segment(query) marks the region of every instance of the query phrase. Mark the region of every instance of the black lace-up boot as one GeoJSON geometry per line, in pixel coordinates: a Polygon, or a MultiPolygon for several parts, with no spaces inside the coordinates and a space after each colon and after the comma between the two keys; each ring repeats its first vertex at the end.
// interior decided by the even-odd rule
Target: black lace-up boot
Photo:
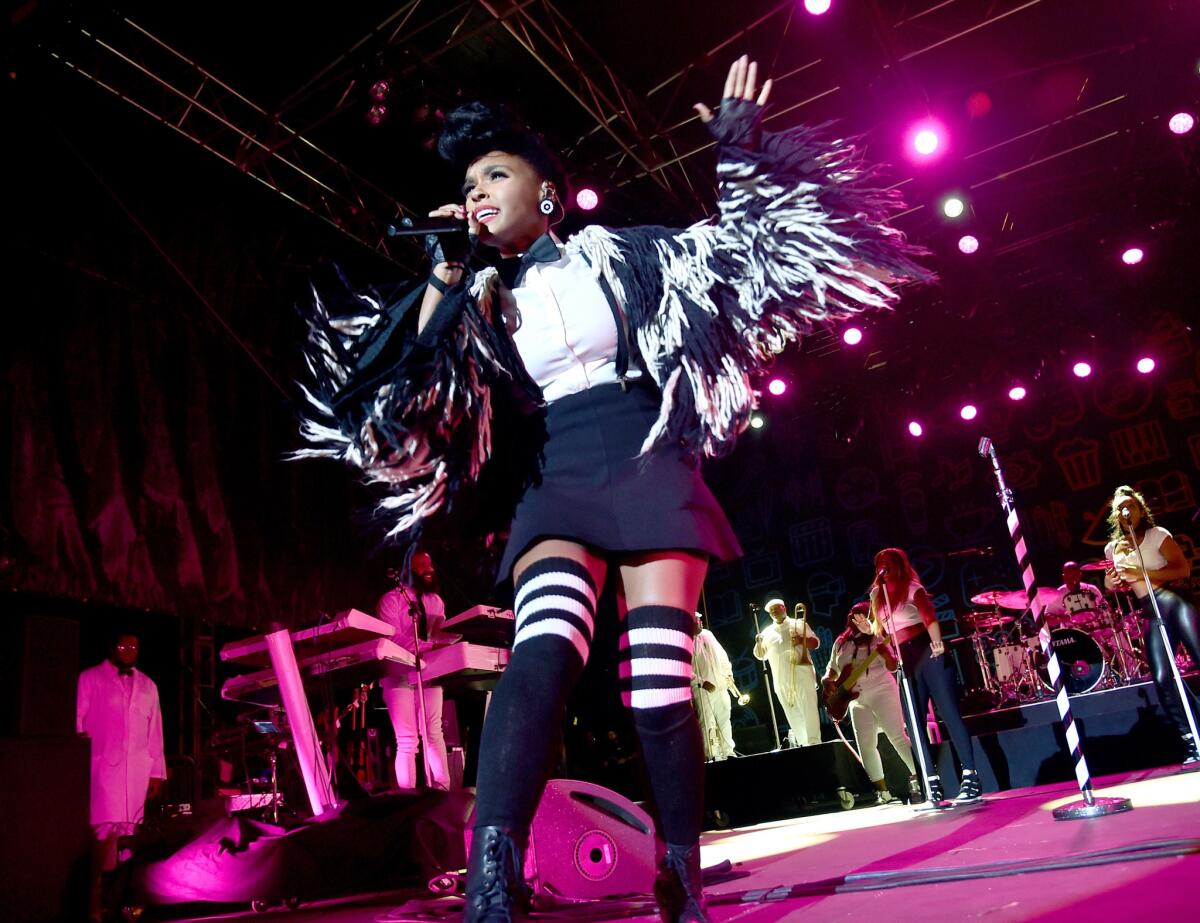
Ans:
{"type": "Polygon", "coordinates": [[[506,923],[524,919],[529,900],[528,889],[523,881],[524,858],[524,844],[508,829],[495,826],[484,826],[473,829],[466,887],[466,904],[463,917],[464,923],[506,923]]]}
{"type": "Polygon", "coordinates": [[[699,844],[684,846],[668,844],[665,856],[659,864],[654,889],[655,896],[659,906],[661,918],[664,923],[709,923],[703,894],[699,844]]]}

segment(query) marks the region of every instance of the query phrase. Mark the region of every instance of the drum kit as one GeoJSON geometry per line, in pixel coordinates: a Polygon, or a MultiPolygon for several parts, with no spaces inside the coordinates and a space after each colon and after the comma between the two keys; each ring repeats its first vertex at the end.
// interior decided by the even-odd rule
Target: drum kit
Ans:
{"type": "MultiPolygon", "coordinates": [[[[1135,602],[1128,593],[1113,593],[1112,605],[1101,593],[1082,588],[1071,593],[1043,587],[1035,589],[1051,633],[1051,644],[1058,657],[1067,693],[1073,695],[1127,685],[1147,679],[1149,671],[1135,602]]],[[[975,595],[971,600],[976,609],[962,616],[979,673],[979,686],[967,692],[995,708],[1039,701],[1054,694],[1025,591],[995,591],[975,595]]],[[[1083,571],[1103,571],[1105,561],[1082,564],[1083,571]]]]}

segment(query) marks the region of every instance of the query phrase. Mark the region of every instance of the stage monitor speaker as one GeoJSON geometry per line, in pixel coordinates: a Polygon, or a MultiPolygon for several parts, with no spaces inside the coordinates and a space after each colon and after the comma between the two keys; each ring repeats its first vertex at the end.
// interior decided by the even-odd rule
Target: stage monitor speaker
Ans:
{"type": "MultiPolygon", "coordinates": [[[[594,784],[576,780],[556,779],[548,783],[533,820],[525,862],[525,877],[534,890],[535,900],[543,894],[567,900],[587,900],[634,893],[651,894],[660,850],[651,818],[644,810],[620,794],[594,784]]],[[[467,847],[469,855],[471,829],[467,827],[467,847]]]]}
{"type": "Polygon", "coordinates": [[[37,614],[22,614],[14,620],[9,642],[0,647],[0,735],[74,736],[77,677],[79,670],[79,623],[71,619],[37,614]]]}

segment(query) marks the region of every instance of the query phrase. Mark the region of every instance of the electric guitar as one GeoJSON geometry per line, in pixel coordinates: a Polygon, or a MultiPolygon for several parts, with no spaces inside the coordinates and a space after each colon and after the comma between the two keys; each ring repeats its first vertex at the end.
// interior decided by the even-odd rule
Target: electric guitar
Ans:
{"type": "Polygon", "coordinates": [[[836,723],[845,717],[851,702],[860,697],[860,692],[852,690],[857,681],[875,659],[883,653],[883,648],[877,646],[866,659],[856,664],[848,664],[843,667],[836,678],[824,684],[825,706],[830,718],[836,723]]]}

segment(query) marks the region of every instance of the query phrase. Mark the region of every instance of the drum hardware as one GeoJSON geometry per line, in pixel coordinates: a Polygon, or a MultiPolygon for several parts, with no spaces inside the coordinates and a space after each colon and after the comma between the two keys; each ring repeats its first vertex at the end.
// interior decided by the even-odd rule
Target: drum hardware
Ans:
{"type": "MultiPolygon", "coordinates": [[[[978,606],[992,608],[996,607],[1024,612],[1029,607],[1027,593],[1023,590],[990,590],[971,597],[971,603],[978,606]]],[[[1036,595],[1043,608],[1056,602],[1060,599],[1060,594],[1057,589],[1046,587],[1038,587],[1036,591],[1036,595]]]]}

